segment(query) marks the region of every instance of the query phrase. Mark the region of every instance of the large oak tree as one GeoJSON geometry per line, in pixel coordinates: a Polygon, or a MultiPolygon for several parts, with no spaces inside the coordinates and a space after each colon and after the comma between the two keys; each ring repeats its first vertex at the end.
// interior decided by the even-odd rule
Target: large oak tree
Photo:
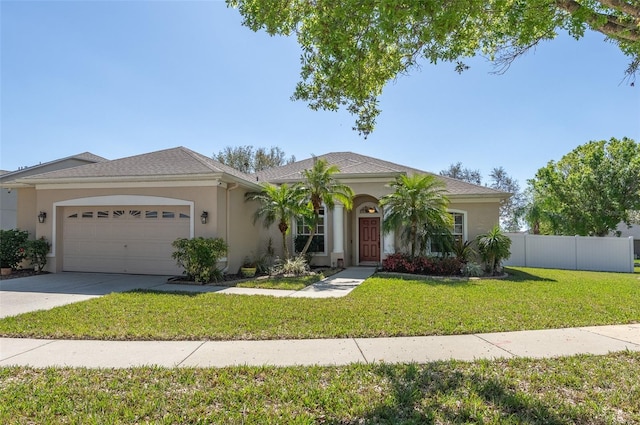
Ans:
{"type": "Polygon", "coordinates": [[[553,39],[562,29],[578,39],[588,30],[600,31],[631,59],[627,74],[633,77],[640,64],[640,0],[337,0],[227,0],[228,5],[238,8],[243,17],[243,24],[255,31],[263,29],[272,35],[295,35],[302,49],[301,62],[301,80],[296,86],[293,99],[306,101],[312,109],[336,110],[343,107],[356,116],[355,129],[366,136],[373,130],[379,110],[377,99],[387,82],[411,70],[423,59],[433,63],[444,61],[455,62],[459,71],[465,70],[464,59],[482,54],[494,61],[499,70],[505,70],[513,60],[543,40],[553,39]]]}

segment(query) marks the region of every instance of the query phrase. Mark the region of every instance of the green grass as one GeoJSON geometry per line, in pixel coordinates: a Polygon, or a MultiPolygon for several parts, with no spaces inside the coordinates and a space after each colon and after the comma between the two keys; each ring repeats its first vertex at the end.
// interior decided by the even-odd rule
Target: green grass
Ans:
{"type": "Polygon", "coordinates": [[[62,369],[0,368],[0,423],[22,424],[43,423],[49,424],[212,423],[239,424],[290,423],[295,424],[421,424],[425,423],[544,424],[640,424],[640,353],[622,352],[603,356],[585,355],[544,360],[524,359],[467,362],[451,361],[416,365],[357,364],[341,367],[244,367],[217,369],[165,368],[103,369],[62,369]]]}
{"type": "Polygon", "coordinates": [[[21,337],[111,339],[120,340],[216,340],[400,336],[457,334],[629,323],[640,323],[640,277],[635,274],[584,272],[519,268],[511,270],[512,277],[500,280],[458,281],[421,281],[372,277],[346,297],[335,299],[280,298],[260,296],[153,292],[147,291],[114,294],[45,311],[29,313],[0,320],[0,335],[21,337]]]}
{"type": "Polygon", "coordinates": [[[300,290],[324,278],[323,274],[317,274],[308,276],[296,277],[268,278],[251,280],[241,282],[235,285],[236,287],[268,289],[291,290],[300,290]]]}

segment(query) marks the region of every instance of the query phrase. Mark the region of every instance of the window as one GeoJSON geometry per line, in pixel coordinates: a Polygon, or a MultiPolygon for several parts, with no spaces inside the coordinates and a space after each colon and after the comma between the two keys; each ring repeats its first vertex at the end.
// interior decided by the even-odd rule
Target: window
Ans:
{"type": "Polygon", "coordinates": [[[129,210],[129,215],[132,217],[136,218],[140,218],[141,216],[141,211],[139,210],[129,210]]]}
{"type": "MultiPolygon", "coordinates": [[[[312,241],[308,250],[309,253],[326,253],[325,244],[325,236],[326,220],[325,209],[321,208],[319,211],[319,221],[316,225],[316,231],[312,241]]],[[[296,227],[295,248],[296,252],[301,252],[308,239],[310,232],[309,226],[303,218],[296,220],[296,227]]]]}
{"type": "Polygon", "coordinates": [[[78,213],[74,213],[70,215],[69,214],[68,218],[78,218],[78,213]]]}
{"type": "MultiPolygon", "coordinates": [[[[449,212],[452,219],[451,235],[454,243],[458,241],[465,241],[466,236],[465,231],[465,222],[466,212],[449,212]]],[[[451,242],[447,242],[447,238],[432,237],[429,242],[429,252],[433,254],[438,254],[442,253],[444,247],[451,242]]]]}
{"type": "Polygon", "coordinates": [[[175,213],[172,211],[163,211],[162,214],[162,218],[165,219],[171,219],[175,218],[175,213]]]}
{"type": "Polygon", "coordinates": [[[146,211],[145,214],[145,218],[148,219],[154,219],[158,218],[158,212],[156,211],[146,211]]]}
{"type": "Polygon", "coordinates": [[[109,211],[98,211],[97,214],[97,218],[109,218],[109,211]]]}
{"type": "Polygon", "coordinates": [[[125,211],[123,210],[114,210],[113,213],[113,218],[119,218],[124,216],[125,215],[125,211]]]}
{"type": "Polygon", "coordinates": [[[180,213],[179,216],[180,219],[188,219],[191,217],[188,214],[180,213]]]}
{"type": "Polygon", "coordinates": [[[453,225],[452,234],[455,241],[459,240],[464,241],[464,214],[455,212],[457,213],[450,213],[452,217],[453,225]]]}
{"type": "Polygon", "coordinates": [[[83,212],[81,216],[83,218],[93,218],[93,211],[89,211],[87,212],[83,212]]]}

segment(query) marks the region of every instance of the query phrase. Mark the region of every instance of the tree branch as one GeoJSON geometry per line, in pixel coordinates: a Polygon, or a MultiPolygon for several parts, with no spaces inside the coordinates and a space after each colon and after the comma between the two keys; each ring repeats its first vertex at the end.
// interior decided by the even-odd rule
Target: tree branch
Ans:
{"type": "MultiPolygon", "coordinates": [[[[622,22],[615,16],[598,13],[593,10],[582,5],[574,0],[554,0],[557,7],[571,14],[581,13],[585,15],[585,21],[589,24],[591,28],[615,39],[631,42],[636,42],[640,41],[640,30],[636,29],[640,26],[640,19],[636,20],[635,25],[628,25],[622,22]],[[605,24],[600,23],[604,20],[605,24]]],[[[604,5],[606,1],[620,4],[620,0],[605,0],[600,2],[604,5]]]]}

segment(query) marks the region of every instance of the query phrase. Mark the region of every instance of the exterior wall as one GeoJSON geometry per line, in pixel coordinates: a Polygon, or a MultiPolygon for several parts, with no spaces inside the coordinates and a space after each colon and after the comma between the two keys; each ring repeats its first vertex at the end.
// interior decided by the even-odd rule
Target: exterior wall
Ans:
{"type": "Polygon", "coordinates": [[[473,240],[479,235],[485,233],[499,223],[499,203],[495,202],[461,202],[453,199],[448,208],[450,210],[462,211],[466,212],[467,240],[473,240]]]}
{"type": "Polygon", "coordinates": [[[228,241],[229,247],[229,273],[237,273],[245,257],[255,257],[265,250],[266,243],[263,243],[263,234],[265,230],[260,221],[253,224],[253,215],[257,205],[245,202],[245,194],[247,190],[243,188],[235,188],[228,191],[229,201],[229,237],[228,241]]]}
{"type": "Polygon", "coordinates": [[[9,189],[0,189],[0,229],[5,230],[13,229],[17,227],[17,190],[9,189]]]}
{"type": "Polygon", "coordinates": [[[37,209],[36,190],[32,188],[22,188],[16,190],[17,194],[17,211],[19,212],[17,216],[16,227],[22,230],[26,230],[30,233],[31,237],[38,236],[37,231],[44,225],[38,223],[37,217],[39,210],[37,209]]]}

